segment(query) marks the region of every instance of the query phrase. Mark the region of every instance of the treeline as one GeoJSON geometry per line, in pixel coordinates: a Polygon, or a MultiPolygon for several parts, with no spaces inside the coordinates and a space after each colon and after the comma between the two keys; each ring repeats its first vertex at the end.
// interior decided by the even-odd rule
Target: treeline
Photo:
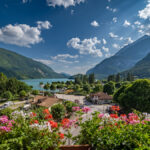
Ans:
{"type": "Polygon", "coordinates": [[[7,76],[2,73],[0,73],[0,97],[5,99],[10,100],[18,98],[27,96],[27,94],[33,89],[31,88],[33,87],[29,86],[23,82],[20,81],[15,78],[7,78],[7,76]]]}
{"type": "Polygon", "coordinates": [[[127,74],[123,76],[119,73],[115,75],[109,75],[107,79],[108,83],[110,81],[118,82],[125,81],[134,81],[135,79],[135,78],[131,73],[127,73],[127,74]]]}

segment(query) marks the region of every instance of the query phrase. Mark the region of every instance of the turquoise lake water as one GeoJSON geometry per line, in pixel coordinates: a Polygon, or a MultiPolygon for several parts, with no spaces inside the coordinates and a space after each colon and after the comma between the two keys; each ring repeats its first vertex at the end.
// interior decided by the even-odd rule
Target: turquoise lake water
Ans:
{"type": "Polygon", "coordinates": [[[24,82],[28,84],[29,85],[33,86],[33,89],[39,90],[43,90],[40,86],[40,82],[43,82],[45,85],[47,82],[50,83],[60,81],[60,82],[64,81],[62,82],[70,81],[70,79],[30,79],[28,80],[21,80],[24,82]]]}

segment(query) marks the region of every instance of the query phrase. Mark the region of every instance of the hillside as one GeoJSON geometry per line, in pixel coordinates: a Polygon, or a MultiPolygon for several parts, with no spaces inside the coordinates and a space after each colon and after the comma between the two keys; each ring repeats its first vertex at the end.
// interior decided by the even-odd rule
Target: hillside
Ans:
{"type": "Polygon", "coordinates": [[[49,67],[39,62],[35,61],[30,58],[25,57],[14,52],[4,49],[0,48],[0,72],[2,72],[8,76],[9,77],[15,77],[19,79],[23,79],[44,78],[62,78],[66,76],[59,74],[55,72],[49,67]]]}
{"type": "Polygon", "coordinates": [[[127,71],[123,72],[123,74],[127,74],[129,72],[138,77],[139,78],[150,78],[150,52],[147,56],[137,63],[136,64],[134,67],[127,71]]]}
{"type": "Polygon", "coordinates": [[[150,36],[144,35],[146,36],[144,36],[138,40],[127,46],[126,46],[123,48],[113,56],[104,60],[93,68],[87,71],[87,74],[93,73],[95,74],[97,78],[104,78],[108,76],[108,75],[115,74],[122,71],[127,70],[134,66],[137,62],[144,58],[150,51],[150,36]]]}

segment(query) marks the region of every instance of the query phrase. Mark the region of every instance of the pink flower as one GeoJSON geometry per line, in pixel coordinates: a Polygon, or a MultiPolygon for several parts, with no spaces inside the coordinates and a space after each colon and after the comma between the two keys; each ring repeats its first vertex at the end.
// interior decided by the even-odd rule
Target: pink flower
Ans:
{"type": "Polygon", "coordinates": [[[82,111],[85,113],[87,113],[92,110],[88,107],[84,107],[83,109],[82,107],[82,111]]]}
{"type": "Polygon", "coordinates": [[[103,118],[104,116],[104,114],[99,114],[98,116],[99,118],[103,118]]]}

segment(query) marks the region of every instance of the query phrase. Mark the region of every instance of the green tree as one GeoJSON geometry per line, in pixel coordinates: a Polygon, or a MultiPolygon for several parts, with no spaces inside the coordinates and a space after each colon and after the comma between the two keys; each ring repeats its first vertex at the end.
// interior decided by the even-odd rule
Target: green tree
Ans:
{"type": "Polygon", "coordinates": [[[19,92],[19,96],[22,98],[26,97],[27,93],[23,90],[19,92]]]}
{"type": "Polygon", "coordinates": [[[2,97],[7,99],[8,100],[12,100],[13,98],[13,96],[11,92],[9,91],[7,91],[3,93],[2,97]]]}
{"type": "Polygon", "coordinates": [[[84,86],[83,84],[83,90],[87,92],[88,93],[89,93],[91,89],[89,84],[85,84],[84,86]]]}
{"type": "Polygon", "coordinates": [[[51,84],[50,89],[51,90],[56,90],[56,84],[51,84]]]}
{"type": "Polygon", "coordinates": [[[39,91],[37,90],[32,90],[32,94],[34,95],[38,95],[39,93],[39,91]]]}
{"type": "Polygon", "coordinates": [[[56,104],[52,106],[51,109],[51,113],[53,117],[55,120],[60,121],[64,118],[65,114],[65,109],[64,105],[60,104],[56,104]]]}
{"type": "Polygon", "coordinates": [[[103,91],[103,86],[100,84],[96,84],[94,89],[93,90],[94,93],[103,91]]]}
{"type": "Polygon", "coordinates": [[[104,85],[103,92],[108,94],[111,95],[114,93],[115,89],[115,87],[114,82],[111,81],[109,82],[104,85]]]}
{"type": "Polygon", "coordinates": [[[116,82],[120,82],[121,78],[119,72],[116,76],[116,82]]]}
{"type": "Polygon", "coordinates": [[[108,82],[113,81],[115,81],[115,77],[116,79],[115,75],[109,75],[107,79],[108,82]]]}
{"type": "Polygon", "coordinates": [[[91,84],[95,83],[95,77],[94,73],[93,73],[89,75],[89,83],[91,84]]]}
{"type": "Polygon", "coordinates": [[[136,80],[136,81],[120,91],[120,90],[116,93],[114,99],[117,100],[117,101],[126,112],[131,112],[133,108],[134,109],[135,109],[142,112],[146,112],[150,113],[150,84],[150,80],[146,79],[139,79],[141,80],[136,80]]]}
{"type": "Polygon", "coordinates": [[[48,83],[46,83],[43,88],[46,90],[48,90],[50,88],[50,84],[48,83]]]}

